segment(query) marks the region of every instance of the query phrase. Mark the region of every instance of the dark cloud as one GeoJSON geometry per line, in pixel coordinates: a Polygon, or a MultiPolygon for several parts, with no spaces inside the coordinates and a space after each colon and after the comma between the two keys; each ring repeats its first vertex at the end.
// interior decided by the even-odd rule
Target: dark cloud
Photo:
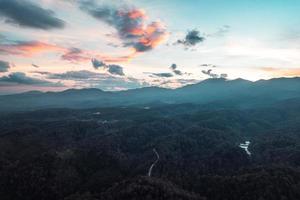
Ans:
{"type": "Polygon", "coordinates": [[[34,28],[47,30],[57,28],[63,28],[65,24],[63,20],[55,17],[53,11],[43,8],[36,4],[34,4],[26,0],[0,0],[0,17],[4,18],[6,23],[16,24],[20,26],[34,28]]]}
{"type": "Polygon", "coordinates": [[[175,74],[180,76],[184,74],[183,72],[177,69],[177,65],[176,64],[172,64],[170,68],[173,72],[175,74]]]}
{"type": "Polygon", "coordinates": [[[123,67],[122,67],[118,65],[113,64],[109,65],[104,62],[97,59],[93,58],[91,61],[94,68],[97,69],[102,68],[106,70],[111,74],[116,75],[123,76],[125,75],[123,71],[123,67]]]}
{"type": "Polygon", "coordinates": [[[171,73],[151,73],[150,77],[151,76],[154,77],[152,76],[167,78],[173,77],[173,74],[171,73]]]}
{"type": "Polygon", "coordinates": [[[32,64],[32,66],[36,68],[40,68],[40,66],[35,64],[32,64]]]}
{"type": "Polygon", "coordinates": [[[207,75],[212,78],[227,78],[228,76],[228,75],[224,73],[220,74],[213,73],[212,70],[213,69],[210,69],[206,70],[202,70],[202,73],[206,75],[207,75]]]}
{"type": "Polygon", "coordinates": [[[9,63],[5,61],[0,60],[0,72],[7,72],[11,66],[10,63],[9,63]]]}
{"type": "Polygon", "coordinates": [[[201,36],[200,32],[197,30],[191,30],[193,31],[188,31],[188,32],[184,39],[177,40],[176,44],[181,44],[185,46],[187,48],[195,46],[200,43],[202,43],[205,39],[205,37],[203,36],[201,36]]]}
{"type": "Polygon", "coordinates": [[[212,73],[212,69],[207,69],[209,70],[202,70],[202,73],[209,76],[209,77],[213,78],[217,78],[220,76],[218,74],[212,73]]]}
{"type": "Polygon", "coordinates": [[[170,67],[170,68],[174,74],[178,76],[187,75],[191,75],[191,73],[183,72],[180,70],[179,70],[177,65],[176,64],[172,64],[170,67]]]}
{"type": "Polygon", "coordinates": [[[109,73],[112,74],[116,75],[123,76],[125,75],[123,71],[123,68],[122,67],[118,65],[113,64],[111,65],[106,66],[107,68],[109,73]]]}
{"type": "Polygon", "coordinates": [[[177,69],[177,65],[173,63],[170,67],[172,70],[176,70],[177,69]]]}
{"type": "Polygon", "coordinates": [[[0,77],[0,85],[5,85],[5,86],[21,84],[22,85],[29,85],[53,87],[60,87],[64,86],[60,83],[54,83],[49,81],[31,77],[27,76],[25,73],[21,72],[16,72],[9,74],[10,75],[0,77]]]}
{"type": "Polygon", "coordinates": [[[91,61],[94,68],[97,69],[101,67],[104,67],[106,64],[102,61],[98,60],[94,58],[91,60],[91,61]]]}
{"type": "Polygon", "coordinates": [[[173,72],[169,73],[171,72],[154,73],[149,73],[145,72],[145,74],[149,74],[150,77],[155,77],[170,78],[175,76],[173,75],[179,76],[186,75],[190,75],[190,73],[183,72],[180,70],[178,70],[178,68],[176,64],[173,64],[170,66],[170,70],[173,72]]]}
{"type": "Polygon", "coordinates": [[[80,0],[80,7],[81,9],[95,18],[104,22],[113,27],[117,30],[118,37],[123,40],[123,46],[128,47],[134,48],[136,52],[144,52],[152,49],[158,45],[167,35],[166,30],[162,23],[158,22],[153,22],[149,24],[146,24],[146,20],[147,16],[143,10],[135,8],[131,6],[124,6],[121,8],[111,5],[98,5],[93,1],[88,1],[80,0]]]}

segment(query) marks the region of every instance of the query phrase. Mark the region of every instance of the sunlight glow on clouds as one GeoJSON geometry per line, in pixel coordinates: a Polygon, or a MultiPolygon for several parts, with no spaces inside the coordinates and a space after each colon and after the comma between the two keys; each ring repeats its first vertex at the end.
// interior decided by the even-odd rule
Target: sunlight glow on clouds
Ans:
{"type": "Polygon", "coordinates": [[[198,82],[207,78],[226,77],[230,79],[239,78],[244,78],[252,80],[284,76],[299,76],[300,58],[300,45],[296,45],[300,40],[300,31],[295,26],[299,21],[299,14],[295,12],[296,8],[300,8],[300,4],[290,0],[285,1],[287,6],[283,8],[269,1],[263,2],[264,6],[275,13],[280,11],[281,20],[276,20],[278,16],[268,17],[261,16],[265,7],[258,7],[251,0],[247,8],[231,0],[226,1],[226,5],[220,0],[214,2],[207,0],[192,3],[188,1],[144,1],[132,0],[128,1],[114,0],[0,0],[0,78],[2,82],[0,89],[7,92],[11,83],[11,89],[17,91],[18,86],[23,90],[35,87],[52,90],[69,87],[96,87],[108,90],[116,90],[148,86],[177,87],[198,82]],[[9,81],[14,79],[23,80],[33,80],[43,85],[27,84],[23,81],[9,81]],[[68,77],[78,74],[91,77],[72,79],[68,77]],[[95,68],[95,60],[104,63],[95,68]],[[59,79],[52,79],[57,76],[61,75],[59,79]],[[211,63],[204,67],[203,63],[211,63]],[[217,12],[210,12],[212,8],[217,12]],[[248,15],[241,15],[244,11],[248,15]],[[3,80],[6,80],[4,89],[3,80]]]}

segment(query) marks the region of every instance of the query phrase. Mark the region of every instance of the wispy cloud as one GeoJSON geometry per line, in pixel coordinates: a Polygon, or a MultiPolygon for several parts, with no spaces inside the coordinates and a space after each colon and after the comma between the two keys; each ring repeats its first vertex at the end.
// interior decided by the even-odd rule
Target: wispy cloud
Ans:
{"type": "Polygon", "coordinates": [[[121,76],[112,76],[111,74],[99,73],[86,70],[82,70],[78,71],[68,71],[61,73],[55,73],[40,71],[32,71],[32,73],[40,74],[41,75],[48,79],[58,80],[61,81],[73,81],[73,84],[70,85],[70,87],[88,87],[99,88],[105,90],[122,90],[138,88],[148,86],[150,86],[150,84],[143,80],[137,79],[131,77],[121,76]]]}
{"type": "Polygon", "coordinates": [[[49,44],[44,42],[34,41],[12,41],[14,42],[6,43],[0,43],[0,54],[19,55],[27,57],[31,57],[32,56],[40,53],[51,52],[62,52],[66,50],[62,47],[55,45],[49,44]]]}
{"type": "Polygon", "coordinates": [[[229,33],[229,32],[231,28],[232,27],[228,25],[224,25],[220,27],[219,27],[216,32],[210,33],[205,35],[208,37],[221,37],[228,33],[229,33]]]}
{"type": "Polygon", "coordinates": [[[78,48],[70,48],[68,49],[67,49],[65,53],[60,57],[64,60],[66,60],[72,62],[83,62],[89,60],[90,60],[90,59],[92,55],[88,55],[90,54],[78,48]]]}
{"type": "Polygon", "coordinates": [[[280,77],[284,76],[291,77],[296,76],[300,76],[300,68],[280,68],[266,67],[263,67],[259,68],[259,69],[265,72],[269,73],[273,76],[280,77]]]}
{"type": "Polygon", "coordinates": [[[47,42],[37,41],[0,41],[0,54],[9,55],[13,55],[25,57],[32,57],[44,53],[55,53],[61,55],[61,59],[69,62],[76,63],[89,62],[93,56],[106,62],[125,62],[129,60],[135,55],[129,54],[125,56],[111,56],[88,50],[84,50],[79,48],[74,47],[68,48],[61,45],[52,44],[47,42]]]}
{"type": "Polygon", "coordinates": [[[93,72],[86,70],[81,70],[79,71],[69,71],[62,73],[54,73],[42,71],[34,71],[31,73],[37,73],[42,75],[46,75],[46,78],[49,79],[53,79],[70,80],[83,80],[88,79],[97,78],[101,76],[101,74],[93,72]]]}
{"type": "Polygon", "coordinates": [[[63,87],[63,84],[61,83],[56,83],[41,79],[30,77],[25,74],[26,73],[20,72],[15,72],[13,73],[8,74],[10,75],[0,77],[0,86],[4,86],[19,85],[32,85],[39,86],[56,87],[63,87]]]}
{"type": "Polygon", "coordinates": [[[152,85],[159,86],[159,87],[172,88],[177,88],[192,84],[198,83],[199,81],[200,80],[192,79],[184,79],[181,78],[177,79],[163,79],[165,80],[158,79],[152,80],[152,85]]]}

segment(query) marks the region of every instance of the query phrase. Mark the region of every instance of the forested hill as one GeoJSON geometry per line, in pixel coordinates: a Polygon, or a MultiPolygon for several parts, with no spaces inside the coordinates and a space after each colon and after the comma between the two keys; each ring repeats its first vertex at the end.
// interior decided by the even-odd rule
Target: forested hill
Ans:
{"type": "Polygon", "coordinates": [[[61,92],[41,92],[35,91],[19,94],[0,96],[0,111],[19,111],[52,108],[82,108],[105,107],[151,104],[158,104],[162,103],[167,104],[190,103],[203,104],[212,103],[217,104],[222,102],[223,106],[234,106],[237,108],[247,108],[270,105],[279,101],[300,97],[300,78],[282,78],[266,80],[260,80],[255,82],[251,82],[243,79],[229,80],[220,78],[218,79],[208,79],[193,85],[189,85],[178,89],[167,89],[155,87],[150,87],[117,92],[107,92],[97,89],[71,89],[61,92]]]}
{"type": "Polygon", "coordinates": [[[204,199],[211,200],[289,200],[300,199],[300,101],[288,100],[269,107],[250,109],[215,109],[208,105],[188,104],[140,106],[82,109],[51,109],[5,114],[0,117],[0,194],[1,200],[138,200],[200,200],[204,199]],[[240,146],[249,140],[248,152],[240,146]],[[148,171],[155,161],[151,176],[148,178],[148,171]],[[157,157],[153,149],[160,155],[156,163],[157,157]]]}

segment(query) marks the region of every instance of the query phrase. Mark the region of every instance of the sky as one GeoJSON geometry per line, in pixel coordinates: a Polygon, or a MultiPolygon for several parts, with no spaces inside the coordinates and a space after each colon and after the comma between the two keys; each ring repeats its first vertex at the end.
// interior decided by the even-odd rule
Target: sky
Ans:
{"type": "Polygon", "coordinates": [[[208,78],[223,78],[232,79],[241,78],[254,81],[279,77],[292,77],[300,75],[300,1],[296,0],[187,0],[130,0],[126,1],[114,0],[0,0],[0,94],[14,93],[33,90],[52,91],[59,91],[71,88],[97,88],[109,91],[113,91],[152,86],[175,88],[189,84],[193,84],[208,78]]]}

